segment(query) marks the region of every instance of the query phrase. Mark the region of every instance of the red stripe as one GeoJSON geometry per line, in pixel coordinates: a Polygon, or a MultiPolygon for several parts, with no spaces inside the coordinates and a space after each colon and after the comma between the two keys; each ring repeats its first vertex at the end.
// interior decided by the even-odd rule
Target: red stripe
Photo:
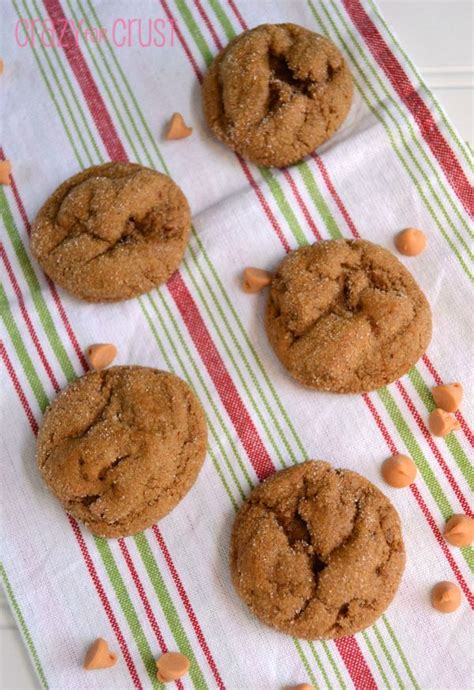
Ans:
{"type": "Polygon", "coordinates": [[[2,242],[0,240],[0,254],[4,263],[6,270],[14,290],[24,320],[41,361],[56,392],[60,390],[59,384],[48,362],[33,326],[22,296],[19,286],[2,242]]]}
{"type": "MultiPolygon", "coordinates": [[[[335,201],[340,212],[347,224],[352,234],[355,238],[359,239],[360,235],[345,206],[342,200],[338,194],[330,178],[325,165],[321,157],[314,153],[310,155],[316,163],[329,190],[335,201]]],[[[470,444],[474,447],[474,436],[462,414],[458,410],[456,417],[460,423],[462,430],[470,444]]],[[[442,381],[438,373],[431,362],[427,354],[424,354],[422,359],[434,379],[436,384],[440,385],[442,381]]]]}
{"type": "Polygon", "coordinates": [[[39,427],[26,397],[12,365],[3,342],[0,340],[0,355],[2,359],[13,384],[34,434],[36,437],[39,427]]]}
{"type": "Polygon", "coordinates": [[[313,234],[320,241],[322,237],[307,207],[302,198],[293,178],[287,169],[282,170],[284,176],[287,181],[298,204],[303,213],[305,219],[313,234]]]}
{"type": "MultiPolygon", "coordinates": [[[[125,150],[121,143],[116,130],[94,81],[88,66],[76,41],[71,41],[65,48],[65,54],[78,82],[90,111],[96,121],[106,119],[108,128],[98,127],[99,132],[106,147],[112,157],[111,151],[119,151],[121,160],[128,160],[125,150]]],[[[212,345],[206,355],[211,365],[220,357],[208,334],[203,321],[183,281],[178,277],[174,285],[174,290],[183,297],[184,301],[178,306],[183,314],[182,318],[196,320],[204,339],[204,346],[212,345]]],[[[45,0],[45,6],[55,27],[58,29],[65,24],[65,16],[58,0],[45,0]]],[[[193,612],[193,625],[198,639],[204,643],[207,650],[206,657],[216,678],[217,669],[203,636],[196,618],[193,612]]],[[[178,591],[183,588],[175,568],[172,573],[178,591]]],[[[234,385],[222,364],[221,374],[224,381],[228,381],[234,385]]],[[[237,411],[232,407],[234,421],[241,427],[242,423],[237,411]]],[[[233,398],[226,390],[225,397],[229,401],[233,398]]],[[[180,34],[177,25],[174,21],[176,34],[180,34]]],[[[250,418],[242,406],[244,413],[251,422],[250,418]]],[[[248,429],[244,429],[248,441],[248,429]]],[[[239,404],[235,401],[232,401],[232,405],[239,404]]],[[[174,291],[172,286],[170,292],[174,291]]]]}
{"type": "Polygon", "coordinates": [[[273,463],[242,400],[236,387],[226,368],[224,363],[208,331],[194,300],[180,274],[176,272],[166,284],[177,306],[199,354],[212,380],[222,402],[234,426],[259,480],[263,480],[275,471],[273,463]]]}
{"type": "Polygon", "coordinates": [[[200,1],[201,0],[194,0],[194,3],[199,13],[210,33],[213,39],[214,43],[219,50],[221,50],[223,46],[219,38],[215,29],[208,16],[204,10],[200,1]]]}
{"type": "Polygon", "coordinates": [[[226,690],[206,641],[190,601],[187,595],[179,575],[175,567],[170,554],[160,531],[159,527],[155,524],[152,528],[159,546],[162,552],[185,609],[192,625],[196,633],[197,638],[203,652],[211,669],[217,684],[221,690],[226,690]]]}
{"type": "Polygon", "coordinates": [[[336,639],[334,642],[349,671],[355,690],[377,690],[377,685],[369,668],[362,654],[357,641],[354,636],[336,639]]]}
{"type": "Polygon", "coordinates": [[[120,140],[112,135],[110,131],[113,127],[112,121],[93,78],[87,67],[83,70],[85,62],[77,60],[77,42],[69,22],[66,18],[60,5],[57,0],[44,0],[44,4],[51,19],[58,33],[61,37],[61,44],[86,101],[95,105],[91,113],[111,160],[127,160],[127,155],[120,140]]]}
{"type": "Polygon", "coordinates": [[[311,156],[316,163],[321,173],[327,187],[350,230],[352,234],[356,239],[360,239],[360,235],[335,188],[329,177],[327,170],[320,157],[317,153],[313,152],[311,156]]]}
{"type": "Polygon", "coordinates": [[[234,14],[237,20],[240,24],[243,29],[247,31],[248,27],[246,23],[236,5],[233,0],[228,0],[228,3],[234,14]]]}
{"type": "MultiPolygon", "coordinates": [[[[455,415],[459,422],[462,430],[472,447],[474,447],[474,435],[460,411],[458,410],[455,415]]],[[[443,382],[440,376],[433,366],[426,354],[422,358],[425,365],[432,376],[436,385],[441,385],[443,382]]]]}
{"type": "Polygon", "coordinates": [[[468,213],[472,216],[474,209],[474,198],[473,189],[458,160],[439,128],[429,109],[412,84],[400,63],[367,13],[359,0],[344,0],[345,9],[375,58],[384,71],[396,92],[411,113],[418,126],[423,137],[436,158],[444,173],[468,213]]]}
{"type": "MultiPolygon", "coordinates": [[[[55,286],[50,279],[46,277],[47,283],[65,328],[70,341],[84,371],[88,371],[88,364],[83,352],[73,332],[70,324],[61,302],[55,286]]],[[[13,175],[10,175],[11,181],[11,188],[21,217],[28,235],[28,237],[31,233],[31,227],[24,205],[22,201],[13,175]]],[[[4,150],[0,146],[0,160],[5,160],[4,150]]]]}
{"type": "MultiPolygon", "coordinates": [[[[447,559],[453,572],[472,608],[474,608],[474,597],[447,546],[447,544],[425,502],[419,491],[418,487],[413,483],[409,487],[434,534],[435,538],[447,559]]],[[[386,442],[390,452],[393,455],[399,452],[382,420],[369,396],[365,394],[363,397],[377,424],[386,442]]]]}
{"type": "Polygon", "coordinates": [[[403,399],[415,420],[438,463],[442,469],[450,485],[459,501],[464,512],[470,517],[474,517],[474,514],[460,488],[453,476],[450,469],[433,440],[433,438],[426,425],[408,395],[406,390],[399,379],[395,384],[400,392],[403,399]]]}
{"type": "MultiPolygon", "coordinates": [[[[369,690],[377,688],[374,678],[355,638],[347,638],[336,643],[340,654],[347,668],[356,688],[363,688],[369,690]]],[[[245,161],[239,156],[237,156],[247,178],[255,192],[272,226],[287,252],[289,251],[290,247],[262,192],[253,177],[245,161]]],[[[306,207],[292,178],[285,169],[284,174],[297,201],[303,209],[303,214],[314,234],[321,240],[319,232],[306,207]]],[[[209,19],[201,8],[200,14],[209,26],[209,19]]],[[[232,3],[234,10],[243,21],[234,4],[232,3]]],[[[162,0],[162,6],[166,5],[165,0],[162,0]]],[[[217,48],[222,47],[216,43],[217,48]]],[[[195,332],[193,327],[191,333],[195,332]]],[[[165,11],[170,12],[166,7],[165,11]]]]}
{"type": "MultiPolygon", "coordinates": [[[[72,517],[68,515],[68,519],[72,528],[93,583],[118,642],[135,687],[142,690],[142,686],[135,666],[130,654],[127,644],[119,626],[99,577],[96,570],[80,529],[77,523],[72,517]]],[[[36,436],[38,432],[38,424],[34,416],[25,394],[17,377],[4,345],[0,340],[0,355],[5,365],[34,434],[36,436]]]]}
{"type": "MultiPolygon", "coordinates": [[[[313,153],[312,156],[321,171],[324,180],[340,211],[347,223],[354,237],[359,238],[360,236],[349,214],[330,179],[326,169],[321,159],[317,154],[313,153]]],[[[430,516],[431,524],[435,526],[435,537],[440,544],[443,551],[447,556],[454,573],[459,581],[463,590],[467,592],[471,595],[465,581],[449,551],[443,538],[436,525],[432,516],[430,516]],[[437,538],[441,535],[441,541],[437,538]]],[[[394,442],[367,394],[362,396],[365,402],[372,414],[377,425],[388,445],[392,454],[398,453],[394,442]]],[[[426,517],[429,512],[419,493],[413,492],[420,508],[426,517]],[[417,499],[420,497],[421,501],[417,499]]],[[[232,5],[235,13],[243,29],[248,27],[232,1],[228,0],[232,5]]],[[[305,214],[309,212],[301,197],[296,199],[305,214]]],[[[443,459],[444,466],[447,468],[446,464],[443,459]]]]}
{"type": "MultiPolygon", "coordinates": [[[[162,653],[166,653],[168,649],[165,641],[153,611],[152,607],[144,589],[125,541],[123,538],[118,539],[118,544],[128,568],[143,605],[146,615],[157,640],[162,653]]],[[[177,680],[176,683],[177,687],[183,690],[183,685],[181,680],[177,680]]]]}

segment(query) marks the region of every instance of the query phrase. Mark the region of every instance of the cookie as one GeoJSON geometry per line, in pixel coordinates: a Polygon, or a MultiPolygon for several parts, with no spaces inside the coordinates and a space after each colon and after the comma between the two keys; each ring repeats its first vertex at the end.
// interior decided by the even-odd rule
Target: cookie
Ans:
{"type": "Polygon", "coordinates": [[[171,511],[190,489],[196,479],[205,457],[207,445],[207,431],[204,413],[197,399],[187,384],[172,374],[141,366],[120,366],[87,374],[69,385],[49,406],[38,436],[37,460],[40,471],[49,488],[70,514],[82,521],[95,534],[106,537],[119,537],[133,534],[148,527],[171,511]]]}
{"type": "Polygon", "coordinates": [[[80,299],[92,302],[104,302],[125,300],[146,292],[166,281],[179,265],[188,241],[190,226],[190,210],[185,196],[176,184],[167,176],[137,164],[114,162],[89,168],[70,178],[60,185],[40,210],[32,229],[32,251],[47,275],[53,280],[80,299]]]}
{"type": "Polygon", "coordinates": [[[294,24],[265,24],[240,34],[219,53],[209,68],[203,83],[203,100],[205,117],[216,137],[242,156],[262,166],[284,167],[300,160],[330,138],[343,122],[351,105],[353,85],[349,68],[336,46],[327,38],[294,24]]]}
{"type": "Polygon", "coordinates": [[[404,569],[405,555],[400,523],[396,510],[385,496],[367,479],[350,470],[336,470],[327,462],[309,461],[277,473],[253,490],[238,514],[234,524],[231,542],[231,574],[237,592],[258,618],[271,627],[295,637],[307,639],[331,639],[353,634],[371,625],[386,609],[395,595],[404,569]]]}
{"type": "Polygon", "coordinates": [[[424,295],[411,275],[391,253],[379,246],[365,240],[327,240],[301,248],[287,255],[280,265],[273,279],[266,314],[266,328],[269,339],[277,355],[292,376],[306,386],[320,390],[342,393],[357,393],[370,391],[386,385],[404,375],[424,353],[431,339],[432,327],[430,307],[424,295]]]}

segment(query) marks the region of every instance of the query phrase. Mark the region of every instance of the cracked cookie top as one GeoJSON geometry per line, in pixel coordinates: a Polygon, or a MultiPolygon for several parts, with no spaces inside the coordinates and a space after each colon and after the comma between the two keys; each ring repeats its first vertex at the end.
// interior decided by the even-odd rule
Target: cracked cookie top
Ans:
{"type": "Polygon", "coordinates": [[[178,266],[186,248],[190,226],[190,211],[186,198],[178,186],[167,176],[137,164],[113,162],[89,168],[65,181],[52,195],[40,210],[32,229],[32,251],[47,275],[61,286],[81,299],[92,302],[122,301],[146,292],[166,281],[178,266]]]}
{"type": "Polygon", "coordinates": [[[286,23],[277,25],[265,24],[240,34],[220,52],[211,65],[204,79],[203,88],[204,111],[208,124],[218,138],[242,156],[260,165],[282,167],[297,162],[327,140],[340,126],[348,113],[352,98],[352,77],[345,61],[338,49],[330,40],[295,24],[286,23]]]}
{"type": "Polygon", "coordinates": [[[320,461],[308,461],[291,468],[280,471],[255,489],[241,508],[234,525],[231,543],[231,573],[237,592],[256,615],[266,624],[293,636],[308,639],[332,639],[352,634],[369,626],[383,613],[396,593],[405,563],[405,554],[398,514],[388,499],[367,479],[350,470],[335,470],[330,464],[320,461]]]}
{"type": "Polygon", "coordinates": [[[269,339],[280,360],[295,379],[307,386],[321,390],[343,393],[365,392],[384,386],[405,374],[426,350],[431,338],[432,327],[430,307],[423,293],[409,272],[390,252],[379,246],[363,240],[327,240],[293,251],[282,261],[273,279],[266,315],[266,327],[269,339]]]}
{"type": "Polygon", "coordinates": [[[107,537],[118,537],[133,534],[148,527],[171,511],[192,486],[204,461],[207,445],[207,429],[203,411],[197,399],[187,384],[172,374],[150,368],[135,366],[123,366],[90,373],[76,380],[55,399],[47,410],[38,438],[37,453],[38,466],[48,486],[70,514],[83,521],[94,534],[107,537]]]}

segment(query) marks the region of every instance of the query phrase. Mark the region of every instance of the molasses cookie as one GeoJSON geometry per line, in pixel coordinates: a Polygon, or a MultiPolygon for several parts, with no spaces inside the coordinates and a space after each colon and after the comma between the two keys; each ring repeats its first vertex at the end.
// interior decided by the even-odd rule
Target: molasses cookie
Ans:
{"type": "Polygon", "coordinates": [[[60,185],[40,210],[32,229],[32,251],[47,275],[61,286],[81,299],[92,302],[122,301],[148,291],[166,281],[179,265],[187,244],[190,226],[190,210],[185,196],[176,184],[167,176],[137,164],[113,162],[89,168],[70,178],[60,185]]]}
{"type": "Polygon", "coordinates": [[[266,327],[269,339],[278,357],[293,377],[306,386],[321,390],[343,393],[359,393],[373,390],[388,384],[405,374],[423,354],[430,342],[432,329],[430,307],[424,295],[411,275],[391,253],[379,246],[363,240],[329,240],[299,249],[287,255],[280,265],[273,279],[266,315],[266,327]]]}
{"type": "Polygon", "coordinates": [[[255,615],[268,625],[292,636],[308,639],[332,639],[352,634],[369,626],[383,613],[395,595],[404,569],[405,557],[399,518],[396,511],[387,498],[367,479],[350,470],[335,470],[330,464],[320,461],[309,461],[278,473],[253,490],[241,509],[234,523],[231,544],[231,573],[236,590],[255,615]]]}
{"type": "Polygon", "coordinates": [[[263,166],[283,167],[298,161],[329,139],[344,121],[351,104],[353,87],[351,74],[343,57],[335,45],[328,39],[295,24],[265,24],[240,34],[219,53],[211,65],[203,83],[204,114],[210,127],[218,138],[243,157],[263,166]]]}
{"type": "Polygon", "coordinates": [[[83,521],[93,533],[106,537],[119,537],[133,534],[148,527],[171,511],[189,490],[196,479],[205,457],[207,444],[207,431],[204,413],[197,399],[186,383],[170,373],[139,366],[123,366],[89,373],[70,384],[53,402],[48,409],[38,436],[37,461],[43,477],[53,494],[59,499],[70,514],[83,521]]]}

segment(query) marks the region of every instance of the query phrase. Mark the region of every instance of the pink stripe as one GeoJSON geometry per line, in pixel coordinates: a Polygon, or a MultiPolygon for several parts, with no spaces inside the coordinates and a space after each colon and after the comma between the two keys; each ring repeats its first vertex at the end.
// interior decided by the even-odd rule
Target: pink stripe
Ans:
{"type": "MultiPolygon", "coordinates": [[[[152,607],[142,584],[127,546],[124,538],[118,539],[118,544],[130,573],[144,608],[146,615],[157,640],[162,653],[166,653],[168,650],[167,646],[155,616],[152,607]]],[[[183,690],[183,685],[181,680],[177,680],[176,683],[177,687],[183,690]]]]}
{"type": "MultiPolygon", "coordinates": [[[[135,687],[142,690],[142,686],[135,666],[126,643],[94,565],[91,557],[86,545],[82,534],[76,521],[72,517],[68,515],[68,519],[77,541],[88,571],[111,626],[115,634],[135,687]]],[[[38,432],[38,424],[34,416],[25,394],[17,377],[6,350],[3,343],[0,340],[0,355],[5,365],[34,434],[36,436],[38,432]]]]}
{"type": "Polygon", "coordinates": [[[159,527],[155,524],[152,529],[172,576],[180,597],[193,627],[196,633],[197,638],[203,652],[211,669],[217,684],[221,690],[226,690],[221,678],[198,621],[190,601],[187,595],[179,575],[175,567],[168,549],[163,538],[159,527]]]}
{"type": "Polygon", "coordinates": [[[468,213],[472,216],[474,211],[473,200],[473,189],[454,153],[442,134],[429,109],[412,84],[404,70],[359,0],[344,0],[345,9],[375,58],[384,71],[395,90],[412,115],[418,126],[423,137],[443,170],[446,177],[455,191],[468,213]]]}
{"type": "Polygon", "coordinates": [[[54,389],[57,393],[60,389],[59,384],[48,362],[33,326],[17,281],[2,242],[0,240],[0,254],[5,265],[6,270],[18,301],[23,318],[42,363],[50,379],[54,389]]]}

